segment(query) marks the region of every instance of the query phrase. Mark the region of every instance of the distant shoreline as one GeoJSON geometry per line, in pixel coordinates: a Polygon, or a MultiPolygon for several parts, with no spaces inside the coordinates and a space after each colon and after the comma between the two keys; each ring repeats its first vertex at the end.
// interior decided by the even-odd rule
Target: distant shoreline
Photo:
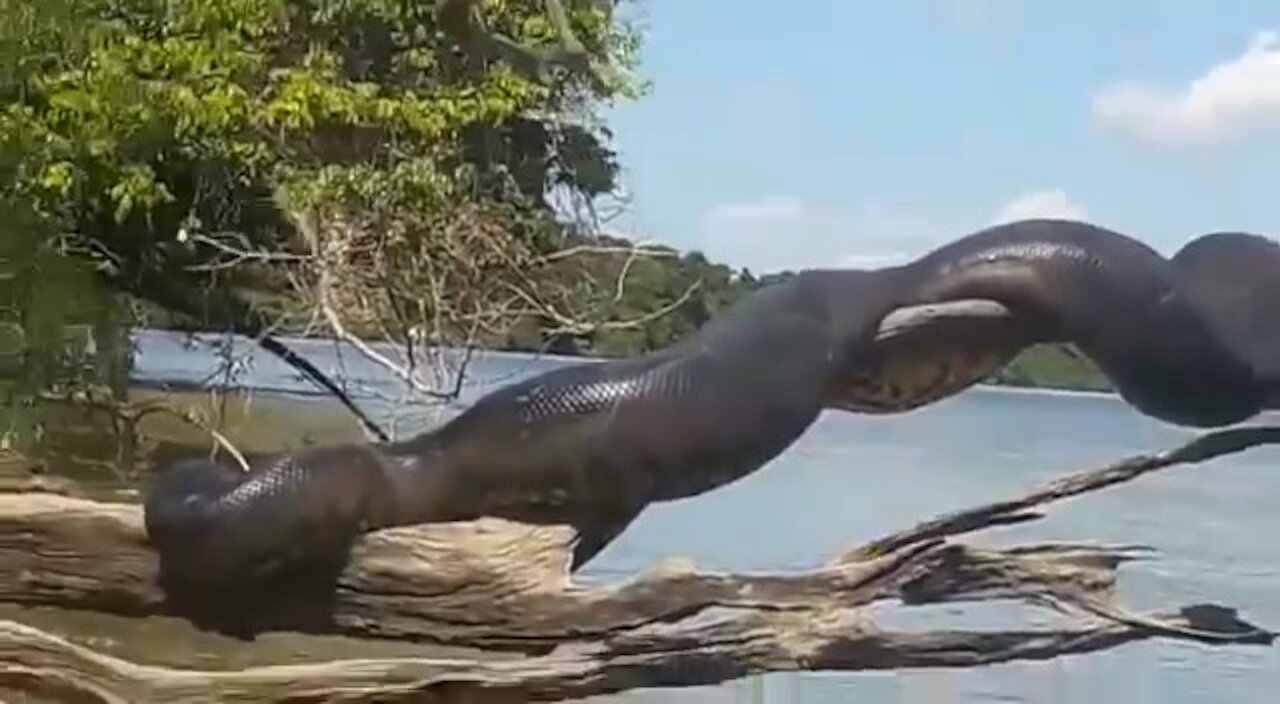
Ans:
{"type": "Polygon", "coordinates": [[[1115,398],[1119,395],[1112,391],[1085,389],[1067,389],[1055,387],[1005,384],[992,384],[982,383],[975,386],[986,390],[1013,393],[1053,395],[1062,396],[1097,397],[1115,398]]]}

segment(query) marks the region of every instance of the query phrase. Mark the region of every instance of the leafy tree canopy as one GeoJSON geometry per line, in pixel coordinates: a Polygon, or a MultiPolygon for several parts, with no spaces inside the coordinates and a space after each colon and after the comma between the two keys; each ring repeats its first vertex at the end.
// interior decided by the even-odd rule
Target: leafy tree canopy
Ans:
{"type": "MultiPolygon", "coordinates": [[[[480,3],[429,3],[388,0],[49,0],[39,3],[2,1],[0,14],[5,67],[1,80],[0,142],[7,152],[5,196],[27,204],[57,231],[58,248],[91,259],[105,279],[123,290],[209,323],[260,331],[266,324],[245,296],[228,294],[256,287],[279,293],[287,264],[325,249],[323,243],[301,241],[294,215],[312,207],[351,214],[380,231],[376,245],[416,257],[456,245],[446,227],[466,205],[503,231],[507,244],[542,252],[557,246],[546,196],[558,188],[591,198],[614,190],[617,167],[605,133],[591,118],[605,101],[638,93],[639,83],[623,78],[606,81],[574,71],[526,76],[517,65],[466,51],[469,45],[443,26],[453,5],[478,14],[486,30],[533,49],[559,41],[542,3],[514,0],[480,3]]],[[[565,12],[575,40],[598,62],[625,68],[633,61],[638,37],[607,2],[569,2],[565,12]]]]}

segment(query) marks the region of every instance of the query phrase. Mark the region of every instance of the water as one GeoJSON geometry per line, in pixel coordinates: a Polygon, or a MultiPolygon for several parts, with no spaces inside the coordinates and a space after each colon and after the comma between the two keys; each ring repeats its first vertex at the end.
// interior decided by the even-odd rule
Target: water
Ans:
{"type": "MultiPolygon", "coordinates": [[[[584,578],[612,579],[644,569],[666,556],[687,556],[706,567],[740,570],[787,570],[816,566],[847,547],[934,514],[1011,496],[1068,472],[1180,443],[1192,433],[1140,416],[1112,397],[978,389],[916,412],[885,418],[826,412],[802,439],[758,473],[705,495],[650,508],[585,570],[584,578]]],[[[1160,551],[1155,559],[1121,567],[1120,593],[1124,604],[1140,609],[1165,609],[1205,601],[1238,607],[1246,620],[1280,628],[1280,541],[1268,538],[1280,525],[1274,502],[1280,497],[1280,448],[1261,448],[1199,466],[1169,469],[1130,483],[1054,506],[1046,520],[983,534],[981,541],[1071,540],[1150,545],[1160,551]]],[[[1276,649],[1247,646],[1220,648],[1156,640],[1044,663],[1014,664],[966,670],[903,671],[894,673],[773,674],[720,686],[636,692],[609,698],[612,702],[847,702],[990,702],[1176,704],[1197,702],[1266,702],[1280,686],[1280,654],[1276,649]]],[[[305,342],[297,347],[327,372],[344,369],[360,381],[361,403],[379,418],[403,417],[405,433],[438,422],[452,412],[395,403],[398,383],[353,353],[326,342],[305,342]]],[[[153,333],[140,336],[139,380],[197,381],[217,367],[218,358],[206,345],[184,350],[177,336],[153,333]]],[[[496,384],[570,360],[491,354],[478,359],[463,397],[470,400],[496,384]]],[[[242,381],[279,391],[308,392],[309,387],[275,359],[258,354],[242,381]]],[[[948,626],[984,627],[1008,610],[962,606],[946,608],[948,626]]],[[[925,628],[937,611],[926,618],[899,618],[890,625],[925,628]]]]}

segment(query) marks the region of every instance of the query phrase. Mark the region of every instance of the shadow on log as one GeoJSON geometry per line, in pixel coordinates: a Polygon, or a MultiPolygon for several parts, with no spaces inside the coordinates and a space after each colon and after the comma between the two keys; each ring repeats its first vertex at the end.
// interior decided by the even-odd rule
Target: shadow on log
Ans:
{"type": "MultiPolygon", "coordinates": [[[[566,572],[574,535],[567,527],[535,527],[495,519],[384,530],[361,539],[328,602],[325,623],[279,616],[272,628],[428,642],[522,653],[516,658],[411,658],[348,660],[217,672],[135,664],[11,621],[0,621],[0,692],[81,701],[420,701],[424,693],[439,695],[430,701],[553,701],[646,687],[713,684],[755,673],[798,670],[877,670],[907,667],[963,667],[1097,651],[1144,638],[1165,637],[1211,644],[1271,644],[1274,633],[1244,622],[1228,607],[1200,603],[1159,614],[1134,614],[1114,601],[1117,566],[1150,551],[1132,547],[1049,544],[980,549],[953,541],[957,535],[1040,517],[1035,507],[1133,479],[1162,467],[1199,462],[1266,443],[1280,443],[1280,428],[1246,427],[1208,434],[1172,451],[1128,458],[1110,466],[1070,476],[1023,497],[948,515],[853,549],[818,570],[786,574],[724,574],[670,561],[619,585],[575,584],[566,572]],[[886,630],[873,621],[870,606],[1012,599],[1054,610],[1066,616],[1058,626],[1038,630],[913,632],[886,630]]],[[[46,493],[0,494],[0,601],[145,616],[165,613],[170,608],[156,583],[157,563],[143,533],[140,508],[46,493]]]]}

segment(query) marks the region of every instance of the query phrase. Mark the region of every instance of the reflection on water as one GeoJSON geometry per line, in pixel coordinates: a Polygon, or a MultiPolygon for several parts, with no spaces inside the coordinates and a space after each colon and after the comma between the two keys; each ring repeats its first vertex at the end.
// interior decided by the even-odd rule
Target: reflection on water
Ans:
{"type": "MultiPolygon", "coordinates": [[[[688,556],[707,566],[741,570],[783,570],[816,566],[841,549],[927,516],[1014,494],[1072,470],[1175,444],[1191,434],[1140,416],[1110,397],[978,390],[912,413],[887,418],[828,413],[795,445],[759,473],[702,496],[652,507],[586,569],[585,578],[614,579],[672,555],[688,556]]],[[[1017,540],[1090,540],[1151,545],[1160,551],[1156,559],[1122,566],[1120,596],[1135,608],[1154,609],[1211,601],[1239,607],[1246,620],[1280,627],[1280,541],[1269,538],[1280,525],[1274,506],[1280,495],[1280,448],[1262,448],[1197,467],[1174,468],[1128,484],[1061,504],[1044,521],[992,531],[976,539],[987,543],[1017,540]]],[[[629,693],[593,702],[849,702],[1017,702],[1162,704],[1271,701],[1280,684],[1280,654],[1264,647],[1214,648],[1151,640],[1100,653],[1041,663],[1015,664],[968,670],[854,674],[776,674],[714,687],[629,693]]],[[[397,417],[405,433],[437,423],[452,411],[400,403],[397,382],[350,351],[339,354],[332,343],[310,342],[298,346],[325,371],[347,371],[363,406],[384,420],[397,417]]],[[[217,368],[217,355],[205,347],[185,350],[178,336],[142,335],[139,380],[197,382],[217,368]]],[[[944,617],[948,625],[1001,626],[1020,610],[965,606],[916,613],[895,611],[886,626],[922,629],[944,617]]],[[[487,354],[476,363],[464,397],[471,400],[494,384],[567,361],[487,354]]],[[[257,432],[286,423],[322,429],[339,422],[353,438],[359,429],[330,404],[287,405],[266,425],[254,419],[257,432]]],[[[241,380],[251,386],[298,393],[310,389],[274,358],[257,355],[241,380]]]]}

